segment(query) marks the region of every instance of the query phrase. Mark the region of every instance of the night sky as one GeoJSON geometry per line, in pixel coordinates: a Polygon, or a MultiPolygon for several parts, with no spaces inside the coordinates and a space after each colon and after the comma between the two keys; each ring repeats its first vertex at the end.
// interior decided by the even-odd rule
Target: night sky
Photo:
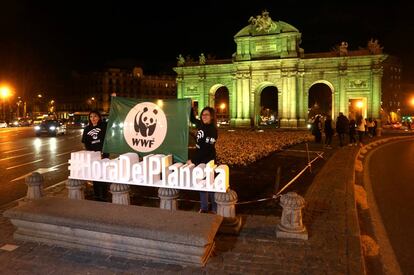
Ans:
{"type": "Polygon", "coordinates": [[[188,2],[168,1],[164,4],[160,1],[150,1],[144,4],[140,1],[10,1],[0,2],[0,81],[17,82],[16,87],[20,87],[25,83],[28,92],[38,89],[50,89],[56,93],[64,84],[72,70],[98,70],[116,60],[129,59],[144,67],[144,73],[168,72],[172,73],[171,67],[175,65],[178,54],[191,55],[196,59],[201,52],[214,55],[218,58],[230,58],[236,47],[233,37],[238,31],[248,24],[249,17],[259,15],[266,8],[273,20],[282,20],[298,28],[302,35],[302,47],[306,53],[329,51],[333,46],[341,41],[348,41],[350,50],[365,46],[370,37],[378,39],[385,52],[400,57],[403,62],[404,80],[411,80],[414,69],[414,17],[408,4],[400,4],[396,1],[389,1],[385,4],[371,1],[311,1],[289,1],[285,4],[281,1],[196,1],[188,2]]]}

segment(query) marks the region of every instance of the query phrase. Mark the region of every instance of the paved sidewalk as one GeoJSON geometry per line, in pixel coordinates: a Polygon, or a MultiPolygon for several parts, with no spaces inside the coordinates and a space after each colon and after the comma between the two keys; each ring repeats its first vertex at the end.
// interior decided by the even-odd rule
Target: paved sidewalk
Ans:
{"type": "MultiPolygon", "coordinates": [[[[179,273],[184,274],[204,273],[213,274],[360,274],[364,272],[362,261],[357,218],[355,207],[353,184],[353,168],[357,147],[344,147],[338,149],[316,176],[305,197],[307,205],[304,215],[304,222],[309,232],[309,240],[276,239],[275,232],[280,217],[272,216],[243,216],[243,227],[239,236],[217,235],[216,242],[217,247],[214,255],[203,268],[163,264],[149,261],[128,259],[64,248],[47,246],[36,243],[14,241],[12,236],[14,229],[8,220],[0,215],[0,247],[6,244],[14,244],[18,246],[14,251],[0,250],[0,274],[159,274],[179,273]]],[[[58,196],[66,196],[66,190],[60,186],[47,195],[58,196]]]]}

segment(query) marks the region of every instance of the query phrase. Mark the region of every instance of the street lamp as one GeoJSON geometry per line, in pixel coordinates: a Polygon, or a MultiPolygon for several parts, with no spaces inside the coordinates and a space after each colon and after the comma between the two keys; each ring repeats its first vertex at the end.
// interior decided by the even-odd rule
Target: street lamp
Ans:
{"type": "Polygon", "coordinates": [[[5,105],[6,100],[11,96],[11,91],[10,87],[6,86],[1,86],[0,89],[0,95],[2,99],[3,119],[6,120],[6,116],[5,105]]]}
{"type": "Polygon", "coordinates": [[[410,105],[414,106],[414,98],[413,96],[410,100],[410,105]]]}
{"type": "Polygon", "coordinates": [[[225,112],[224,111],[226,107],[226,104],[225,103],[221,103],[220,106],[221,112],[225,112]]]}
{"type": "Polygon", "coordinates": [[[49,113],[54,113],[55,112],[55,108],[54,104],[55,102],[53,98],[49,103],[49,113]]]}

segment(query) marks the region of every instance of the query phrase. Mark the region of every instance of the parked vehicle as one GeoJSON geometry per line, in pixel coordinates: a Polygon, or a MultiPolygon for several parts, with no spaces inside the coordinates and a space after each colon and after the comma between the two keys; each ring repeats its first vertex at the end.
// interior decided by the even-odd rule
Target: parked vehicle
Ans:
{"type": "Polygon", "coordinates": [[[8,126],[7,122],[3,121],[0,121],[0,128],[7,128],[8,126]]]}

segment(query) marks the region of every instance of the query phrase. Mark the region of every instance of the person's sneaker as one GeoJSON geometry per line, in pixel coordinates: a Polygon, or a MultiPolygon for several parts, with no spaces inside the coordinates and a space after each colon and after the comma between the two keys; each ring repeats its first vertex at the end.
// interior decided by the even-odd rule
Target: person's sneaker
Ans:
{"type": "Polygon", "coordinates": [[[203,210],[201,209],[197,212],[200,213],[208,213],[208,211],[207,210],[203,210]]]}

